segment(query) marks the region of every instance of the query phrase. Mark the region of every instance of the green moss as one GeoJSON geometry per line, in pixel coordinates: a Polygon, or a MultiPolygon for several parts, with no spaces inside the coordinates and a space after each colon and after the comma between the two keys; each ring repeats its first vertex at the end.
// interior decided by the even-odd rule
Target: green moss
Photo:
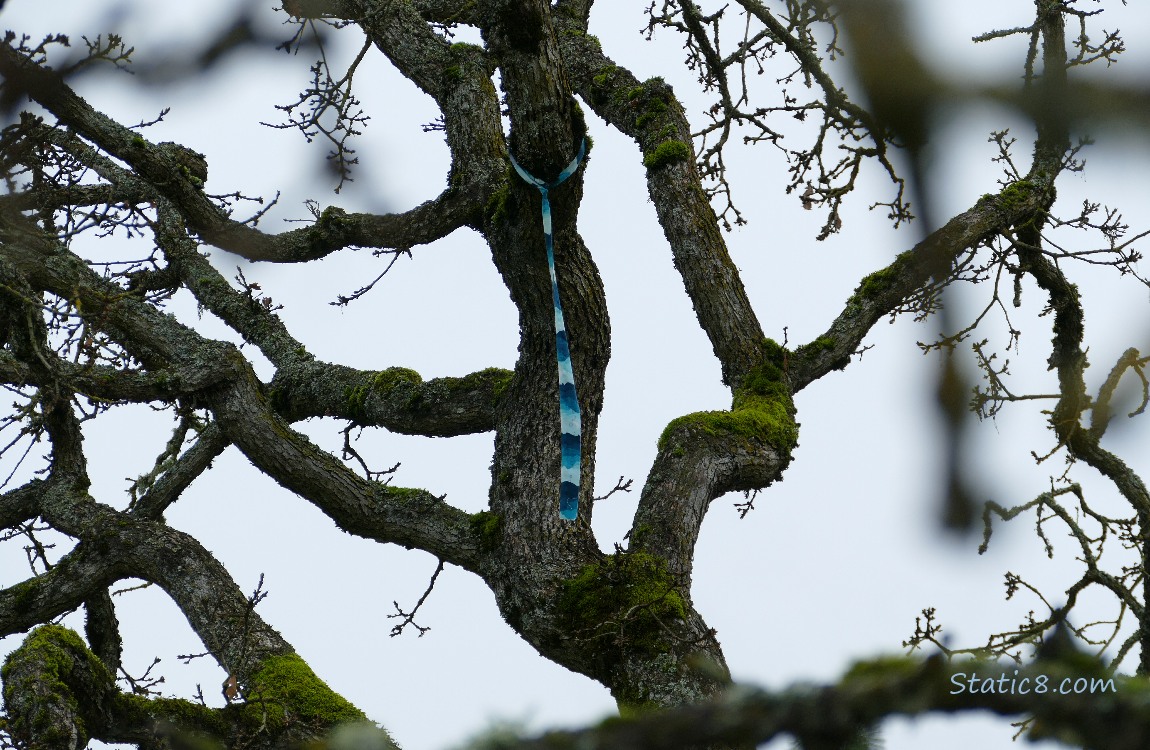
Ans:
{"type": "Polygon", "coordinates": [[[204,181],[199,177],[195,175],[189,167],[181,165],[179,168],[179,173],[195,187],[203,189],[204,181]]]}
{"type": "Polygon", "coordinates": [[[19,612],[30,610],[35,599],[37,587],[32,579],[14,585],[9,588],[9,592],[15,595],[13,603],[13,611],[19,612]]]}
{"type": "Polygon", "coordinates": [[[142,148],[147,145],[146,140],[141,136],[136,135],[132,139],[132,146],[142,148]]]}
{"type": "MultiPolygon", "coordinates": [[[[655,77],[647,80],[640,86],[632,88],[625,93],[627,106],[632,110],[636,128],[645,128],[658,123],[664,114],[670,110],[673,99],[663,79],[655,77]]],[[[648,154],[648,158],[653,160],[649,167],[670,163],[665,159],[660,160],[653,156],[662,147],[668,143],[675,142],[675,129],[664,126],[660,131],[659,137],[663,138],[661,145],[648,154]]],[[[678,155],[673,151],[664,151],[663,156],[675,160],[692,158],[689,150],[684,154],[677,147],[678,155]]],[[[643,138],[647,142],[654,142],[655,139],[648,135],[643,138]]]]}
{"type": "Polygon", "coordinates": [[[510,174],[508,173],[500,187],[493,192],[489,198],[485,206],[484,213],[490,223],[497,224],[504,222],[507,218],[507,207],[510,196],[511,189],[510,184],[510,174]]]}
{"type": "Polygon", "coordinates": [[[1006,186],[1000,193],[999,198],[1003,207],[1008,210],[1013,209],[1030,198],[1037,188],[1032,182],[1025,180],[1020,180],[1006,186]]]}
{"type": "Polygon", "coordinates": [[[325,230],[342,229],[350,225],[351,221],[344,210],[335,206],[328,206],[321,214],[317,222],[318,227],[325,230]]]}
{"type": "MultiPolygon", "coordinates": [[[[798,360],[805,360],[826,352],[831,352],[835,349],[837,341],[834,337],[826,336],[822,336],[809,343],[796,348],[793,355],[798,360]]],[[[849,364],[850,358],[849,354],[833,361],[831,366],[837,369],[843,369],[849,364]]]]}
{"type": "Polygon", "coordinates": [[[484,53],[484,49],[476,45],[461,42],[452,44],[449,49],[449,56],[452,63],[444,67],[444,76],[451,81],[457,81],[463,78],[463,67],[468,61],[475,60],[484,53]]]}
{"type": "Polygon", "coordinates": [[[83,746],[89,740],[82,716],[92,714],[102,695],[114,690],[114,678],[107,668],[87,647],[78,634],[67,628],[56,625],[44,625],[33,630],[16,650],[9,654],[0,670],[5,704],[8,708],[11,730],[15,736],[35,737],[34,746],[66,745],[71,741],[69,729],[58,725],[51,716],[61,707],[75,718],[75,728],[79,735],[79,745],[83,746]],[[33,703],[24,703],[20,697],[39,693],[40,698],[33,703]],[[21,705],[32,714],[12,713],[12,706],[21,705]],[[82,708],[79,701],[85,701],[86,709],[82,708]],[[76,664],[80,663],[84,666],[77,671],[76,664]],[[35,680],[35,687],[26,683],[35,680]]]}
{"type": "Polygon", "coordinates": [[[783,401],[793,413],[789,387],[786,381],[787,362],[791,354],[787,349],[772,339],[766,337],[761,344],[762,357],[759,364],[752,368],[744,378],[740,388],[736,390],[733,406],[737,409],[741,407],[740,401],[761,398],[783,401]]]}
{"type": "Polygon", "coordinates": [[[642,114],[637,117],[635,123],[637,127],[642,128],[658,119],[669,110],[668,105],[664,99],[656,97],[651,97],[648,100],[642,114]]]}
{"type": "Polygon", "coordinates": [[[890,287],[896,283],[899,277],[911,259],[911,250],[902,253],[888,266],[872,273],[863,278],[852,296],[853,301],[869,300],[884,294],[890,287]]]}
{"type": "Polygon", "coordinates": [[[481,551],[490,552],[497,548],[501,540],[502,519],[498,514],[488,511],[481,511],[470,516],[470,527],[474,535],[478,538],[481,551]]]}
{"type": "MultiPolygon", "coordinates": [[[[798,443],[798,423],[794,420],[795,410],[785,372],[789,351],[770,338],[763,341],[763,355],[759,365],[751,369],[735,392],[731,411],[711,411],[688,414],[672,420],[663,431],[658,443],[659,451],[664,450],[671,439],[689,432],[695,433],[695,437],[706,435],[744,443],[749,451],[757,450],[755,443],[765,442],[787,457],[798,443]]],[[[679,456],[680,444],[673,447],[673,453],[679,456]]]]}
{"type": "Polygon", "coordinates": [[[1020,180],[1006,186],[999,195],[999,204],[1004,211],[1011,214],[1027,209],[1027,203],[1033,206],[1034,210],[1029,211],[1013,226],[1020,232],[1028,232],[1032,233],[1038,231],[1047,218],[1044,212],[1040,209],[1042,205],[1048,206],[1053,203],[1056,195],[1053,185],[1049,185],[1045,191],[1041,191],[1040,186],[1029,180],[1020,180]]]}
{"type": "Polygon", "coordinates": [[[302,658],[295,653],[267,658],[252,678],[248,696],[249,703],[260,703],[266,713],[269,726],[279,729],[289,723],[302,722],[315,725],[332,727],[347,722],[366,721],[365,715],[318,678],[302,658]]]}
{"type": "Polygon", "coordinates": [[[442,378],[448,389],[448,396],[463,390],[480,389],[490,387],[492,391],[492,402],[497,402],[510,384],[514,375],[512,371],[494,367],[484,369],[467,375],[461,378],[442,378]]]}
{"type": "Polygon", "coordinates": [[[913,251],[905,251],[897,256],[895,260],[887,267],[874,272],[863,278],[848,301],[848,305],[861,303],[863,301],[871,300],[884,294],[895,284],[913,261],[913,251]]]}
{"type": "Polygon", "coordinates": [[[684,429],[694,429],[715,437],[736,437],[748,443],[762,441],[787,454],[797,445],[798,431],[791,408],[779,401],[768,399],[750,399],[743,402],[742,407],[731,411],[711,411],[688,414],[671,421],[659,439],[660,450],[672,434],[684,429]]]}
{"type": "Polygon", "coordinates": [[[126,726],[148,726],[161,719],[179,728],[182,740],[204,750],[223,750],[224,745],[220,738],[233,736],[238,726],[254,733],[260,729],[262,714],[258,705],[234,704],[220,710],[182,699],[143,696],[126,693],[117,693],[114,698],[113,713],[121,718],[126,726]]]}
{"type": "Polygon", "coordinates": [[[891,286],[893,282],[897,279],[897,272],[892,268],[888,267],[875,272],[863,278],[860,284],[856,289],[856,294],[865,299],[871,299],[878,296],[891,286]]]}
{"type": "Polygon", "coordinates": [[[422,377],[416,372],[407,368],[393,367],[373,374],[365,381],[356,386],[345,389],[344,396],[353,417],[361,415],[369,397],[373,393],[385,394],[393,388],[403,383],[409,383],[415,385],[422,383],[422,377]]]}
{"type": "Polygon", "coordinates": [[[641,524],[633,530],[630,535],[631,544],[637,547],[641,547],[645,538],[651,531],[650,525],[646,524],[641,524]]]}
{"type": "Polygon", "coordinates": [[[866,661],[860,661],[853,664],[843,677],[842,681],[844,685],[854,682],[876,680],[887,680],[893,678],[901,678],[919,672],[922,667],[921,661],[910,657],[883,657],[866,661]]]}
{"type": "Polygon", "coordinates": [[[513,376],[513,372],[500,368],[489,368],[461,377],[445,377],[424,381],[416,371],[400,367],[395,367],[365,375],[355,384],[344,389],[344,396],[348,415],[353,419],[363,418],[369,399],[386,399],[389,404],[415,412],[423,411],[440,404],[448,404],[461,399],[474,399],[490,392],[491,405],[495,405],[506,389],[513,376]]]}
{"type": "Polygon", "coordinates": [[[364,714],[322,682],[298,655],[291,654],[267,658],[249,682],[245,701],[218,710],[182,699],[148,697],[118,692],[113,675],[73,630],[49,624],[35,629],[18,649],[10,654],[1,669],[6,706],[14,706],[18,695],[32,694],[33,688],[22,683],[20,678],[36,680],[35,692],[50,699],[36,701],[34,716],[11,716],[11,730],[17,735],[34,734],[37,745],[52,746],[70,744],[70,738],[53,736],[64,729],[56,726],[49,712],[63,702],[67,711],[76,717],[81,747],[88,740],[81,716],[95,716],[106,710],[104,700],[112,701],[111,711],[127,726],[149,726],[159,718],[179,728],[191,746],[214,750],[226,739],[240,733],[277,732],[297,722],[320,728],[365,720],[364,714]]]}
{"type": "Polygon", "coordinates": [[[408,503],[422,501],[428,497],[427,491],[422,489],[412,488],[398,487],[387,485],[382,488],[385,496],[388,501],[401,503],[408,503]]]}
{"type": "Polygon", "coordinates": [[[610,79],[618,69],[615,65],[608,64],[601,68],[599,73],[592,77],[592,82],[594,87],[606,87],[610,79]]]}
{"type": "Polygon", "coordinates": [[[826,351],[831,351],[835,348],[836,342],[833,337],[826,336],[822,336],[809,343],[796,348],[794,353],[796,357],[803,357],[812,355],[826,351]]]}
{"type": "Polygon", "coordinates": [[[635,123],[637,128],[642,128],[657,118],[658,115],[654,113],[649,112],[641,115],[637,118],[635,123]]]}
{"type": "Polygon", "coordinates": [[[342,241],[351,225],[351,219],[343,209],[333,206],[325,209],[320,215],[307,236],[307,242],[314,252],[319,252],[330,246],[333,240],[337,242],[342,241]]]}
{"type": "Polygon", "coordinates": [[[618,705],[619,717],[615,718],[616,722],[622,719],[629,719],[638,717],[661,708],[658,704],[650,700],[634,702],[620,700],[617,704],[618,705]]]}
{"type": "Polygon", "coordinates": [[[658,169],[673,163],[688,161],[692,158],[693,153],[690,146],[678,140],[665,140],[643,158],[643,165],[650,170],[658,169]]]}
{"type": "MultiPolygon", "coordinates": [[[[586,567],[575,577],[563,583],[556,605],[557,614],[567,623],[567,630],[578,637],[601,639],[607,652],[623,646],[657,652],[666,651],[668,635],[662,623],[687,617],[685,604],[663,559],[642,551],[616,553],[586,567]]],[[[610,659],[615,656],[604,653],[605,658],[610,659]]]]}
{"type": "Polygon", "coordinates": [[[493,392],[493,402],[494,400],[497,404],[502,398],[513,378],[513,373],[509,373],[507,377],[497,380],[494,385],[493,392]]]}

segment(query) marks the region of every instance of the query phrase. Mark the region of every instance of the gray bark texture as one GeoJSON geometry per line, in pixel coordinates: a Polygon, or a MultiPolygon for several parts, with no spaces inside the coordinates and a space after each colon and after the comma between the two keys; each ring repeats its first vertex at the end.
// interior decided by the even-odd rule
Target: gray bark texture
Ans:
{"type": "MultiPolygon", "coordinates": [[[[866,276],[816,340],[791,348],[768,340],[727,249],[723,227],[743,219],[729,202],[720,146],[738,125],[772,133],[738,95],[736,70],[767,48],[790,56],[817,93],[811,117],[825,116],[819,143],[791,173],[807,202],[828,209],[826,233],[839,230],[838,206],[864,159],[878,163],[893,179],[892,219],[910,218],[891,154],[901,146],[916,174],[937,87],[908,46],[890,38],[897,4],[735,1],[752,32],[734,52],[720,52],[714,16],[685,0],[651,8],[652,24],[682,32],[704,83],[718,98],[704,133],[694,132],[672,87],[659,78],[640,81],[587,33],[592,0],[286,0],[283,11],[294,18],[355,23],[378,53],[436,102],[452,160],[447,187],[438,197],[404,213],[371,216],[329,207],[307,226],[274,235],[239,221],[202,189],[209,165],[187,144],[153,143],[80,97],[42,49],[10,37],[0,47],[3,103],[15,114],[0,143],[8,189],[0,204],[0,379],[22,396],[22,425],[52,448],[43,474],[0,495],[0,526],[20,532],[36,521],[71,537],[76,546],[37,575],[0,590],[0,635],[32,631],[3,666],[4,730],[21,748],[79,750],[90,738],[154,748],[193,744],[254,749],[327,741],[333,728],[368,719],[315,675],[208,550],[164,521],[164,513],[224,450],[238,450],[263,473],[353,535],[427,552],[484,580],[508,624],[541,655],[608,687],[626,718],[617,724],[523,741],[522,747],[750,747],[785,732],[809,748],[859,747],[863,730],[889,715],[986,709],[1035,716],[1038,729],[1093,747],[1147,747],[1143,686],[1118,696],[952,697],[945,689],[958,667],[940,659],[878,661],[829,686],[773,695],[734,687],[719,641],[690,596],[695,545],[711,502],[726,492],[761,490],[782,479],[800,435],[793,396],[829,373],[847,368],[875,323],[897,312],[935,312],[939,293],[980,250],[1010,273],[1030,276],[1049,297],[1055,335],[1050,361],[1062,389],[1050,423],[1063,448],[1110,479],[1136,512],[1130,543],[1147,546],[1150,498],[1140,478],[1099,444],[1113,387],[1095,400],[1085,393],[1082,310],[1075,289],[1042,241],[1058,178],[1070,162],[1070,104],[1090,99],[1067,81],[1066,5],[1037,0],[1026,91],[1007,101],[1036,124],[1038,139],[1031,168],[923,235],[888,266],[866,276]],[[581,170],[550,193],[560,287],[582,413],[582,484],[579,520],[567,523],[556,514],[559,444],[553,311],[536,190],[514,176],[508,156],[546,180],[560,174],[586,135],[591,116],[632,137],[671,257],[732,394],[730,410],[682,415],[666,426],[624,549],[603,554],[590,528],[598,427],[612,342],[607,303],[594,255],[576,229],[584,185],[581,170]],[[401,366],[370,372],[316,359],[251,288],[236,288],[204,256],[213,247],[259,262],[304,263],[353,247],[405,251],[466,227],[481,233],[518,314],[521,346],[515,366],[428,380],[401,366]],[[425,490],[375,482],[292,427],[316,415],[411,435],[446,437],[494,431],[488,510],[469,515],[425,490]],[[228,677],[226,709],[137,694],[116,682],[122,645],[109,588],[129,577],[155,584],[174,601],[228,677]],[[178,433],[126,511],[90,493],[80,402],[161,404],[177,415],[178,433]],[[159,248],[154,265],[103,275],[71,248],[62,217],[114,210],[138,223],[159,248]],[[160,309],[176,289],[184,289],[271,362],[275,375],[263,383],[240,347],[206,337],[160,309]],[[872,106],[856,104],[830,77],[810,29],[819,23],[856,43],[858,80],[872,106]],[[817,149],[829,131],[856,145],[839,167],[825,167],[817,149]],[[452,44],[442,31],[456,23],[479,29],[483,45],[452,44]],[[48,623],[83,606],[88,618],[84,635],[48,623]],[[875,66],[904,71],[897,84],[875,66]],[[14,113],[30,99],[42,114],[14,113]]],[[[1081,586],[1104,586],[1144,623],[1145,591],[1090,564],[1081,586]]],[[[1070,604],[1002,648],[1039,641],[1065,620],[1070,604]]],[[[1041,663],[1047,674],[1062,673],[1082,654],[1067,649],[1041,663]]],[[[1150,624],[1131,643],[1141,647],[1141,672],[1150,671],[1150,624]]],[[[1146,360],[1135,351],[1125,365],[1139,371],[1146,360]]]]}

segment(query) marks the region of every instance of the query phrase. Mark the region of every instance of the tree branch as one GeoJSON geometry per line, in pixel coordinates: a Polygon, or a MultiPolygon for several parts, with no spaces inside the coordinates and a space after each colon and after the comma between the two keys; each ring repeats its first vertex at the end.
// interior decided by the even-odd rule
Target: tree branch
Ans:
{"type": "MultiPolygon", "coordinates": [[[[746,374],[759,362],[763,332],[726,245],[694,164],[691,131],[682,107],[668,84],[657,78],[641,83],[629,72],[605,56],[595,40],[584,35],[560,33],[560,46],[575,89],[601,118],[635,140],[642,151],[647,172],[648,191],[697,316],[721,364],[724,383],[736,388],[746,374]]],[[[557,17],[555,22],[560,31],[580,29],[576,20],[557,17]]]]}
{"type": "Polygon", "coordinates": [[[443,437],[495,430],[495,416],[499,401],[512,376],[510,371],[491,367],[462,377],[444,377],[425,381],[414,371],[398,367],[376,372],[369,372],[328,363],[308,362],[296,367],[280,370],[269,386],[269,397],[281,416],[292,422],[315,416],[329,416],[350,420],[359,425],[384,427],[396,433],[443,437]]]}
{"type": "Polygon", "coordinates": [[[0,75],[4,75],[6,87],[18,87],[55,115],[62,122],[111,155],[129,164],[137,175],[114,181],[124,183],[122,188],[138,195],[140,178],[177,206],[188,222],[208,243],[253,260],[277,262],[300,262],[314,260],[349,246],[406,248],[433,241],[476,219],[486,202],[485,192],[449,189],[437,198],[401,215],[348,214],[337,208],[329,208],[314,225],[272,236],[230,219],[203,191],[203,181],[190,172],[181,161],[182,149],[171,144],[154,144],[91,107],[54,72],[36,64],[6,43],[0,46],[0,75]]]}
{"type": "Polygon", "coordinates": [[[268,405],[252,376],[249,381],[241,379],[208,395],[207,400],[223,432],[261,470],[278,483],[316,505],[345,531],[368,538],[421,549],[468,570],[477,572],[480,555],[479,541],[472,532],[469,516],[426,491],[392,487],[361,479],[334,457],[291,429],[268,405]]]}
{"type": "Polygon", "coordinates": [[[554,750],[575,746],[589,750],[679,750],[684,747],[727,746],[757,746],[785,734],[797,739],[806,747],[842,747],[864,727],[889,716],[988,711],[1005,716],[1034,715],[1028,734],[1031,739],[1054,737],[1076,744],[1110,750],[1139,750],[1150,735],[1150,721],[1141,707],[1145,688],[1142,681],[1117,679],[1074,658],[1040,660],[1019,669],[1016,664],[957,660],[947,664],[937,657],[921,661],[904,658],[880,659],[857,664],[838,684],[818,687],[803,686],[777,693],[745,687],[735,687],[713,701],[602,724],[582,731],[555,732],[505,745],[510,750],[554,750]],[[1074,686],[1082,682],[1100,687],[1093,692],[1077,691],[1074,686]],[[1066,693],[1059,692],[1060,686],[1069,686],[1066,693]]]}
{"type": "Polygon", "coordinates": [[[33,229],[0,223],[0,239],[14,236],[0,248],[0,256],[12,262],[32,283],[62,296],[81,300],[87,318],[111,333],[146,364],[159,368],[173,365],[194,370],[206,367],[230,382],[204,394],[224,434],[272,478],[316,504],[345,529],[381,541],[419,547],[472,571],[479,556],[477,541],[471,533],[467,515],[426,492],[386,487],[359,479],[348,468],[285,424],[269,407],[247,362],[233,346],[207,339],[128,295],[98,276],[79,259],[33,229]]]}
{"type": "Polygon", "coordinates": [[[1031,182],[1021,181],[1009,186],[997,195],[985,195],[971,208],[953,218],[884,268],[864,277],[838,316],[825,333],[813,341],[796,349],[789,362],[788,372],[795,393],[831,371],[843,369],[869,331],[878,321],[894,312],[934,278],[945,278],[953,262],[964,251],[975,246],[1046,209],[1049,198],[1031,182]]]}

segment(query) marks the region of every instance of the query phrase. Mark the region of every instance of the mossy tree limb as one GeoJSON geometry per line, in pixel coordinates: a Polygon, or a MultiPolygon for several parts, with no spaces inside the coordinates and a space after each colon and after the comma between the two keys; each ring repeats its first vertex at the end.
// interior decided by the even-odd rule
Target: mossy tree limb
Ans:
{"type": "Polygon", "coordinates": [[[760,362],[750,369],[735,392],[730,411],[697,412],[672,419],[659,439],[657,456],[648,475],[630,533],[633,547],[655,553],[667,561],[673,574],[681,580],[690,580],[695,544],[710,502],[726,492],[762,488],[780,479],[792,459],[792,451],[798,444],[798,428],[787,370],[790,353],[774,341],[765,338],[760,346],[760,362]]]}
{"type": "Polygon", "coordinates": [[[874,326],[881,320],[899,309],[909,299],[929,285],[944,283],[955,260],[963,253],[992,237],[1045,212],[1054,198],[1048,191],[1021,189],[1013,183],[997,195],[988,196],[954,217],[908,250],[900,254],[888,265],[864,277],[826,332],[808,344],[795,348],[802,356],[792,358],[788,372],[796,393],[830,372],[843,369],[874,326]]]}
{"type": "MultiPolygon", "coordinates": [[[[563,35],[559,40],[576,90],[601,118],[635,140],[644,156],[648,189],[673,258],[702,329],[706,332],[722,368],[724,384],[735,385],[756,362],[763,331],[730,255],[693,160],[691,129],[681,104],[668,84],[658,77],[641,83],[632,73],[607,57],[599,46],[582,37],[563,35]]],[[[560,17],[557,21],[560,28],[578,28],[578,22],[560,17]]]]}
{"type": "MultiPolygon", "coordinates": [[[[226,201],[206,195],[207,162],[191,147],[153,142],[94,108],[15,38],[0,49],[6,94],[29,95],[44,107],[1,135],[13,195],[0,200],[0,378],[25,398],[22,428],[52,446],[44,475],[0,497],[0,520],[12,527],[37,518],[77,541],[48,571],[0,590],[0,633],[14,633],[87,605],[91,653],[71,634],[40,630],[63,657],[28,667],[50,716],[40,734],[49,744],[76,743],[83,733],[147,745],[155,718],[186,725],[181,704],[107,693],[95,677],[85,683],[98,706],[65,697],[62,663],[90,676],[118,662],[118,632],[106,587],[129,576],[155,583],[174,600],[242,700],[220,713],[195,714],[201,731],[232,747],[309,740],[336,723],[361,721],[362,714],[328,688],[259,614],[225,569],[200,543],[164,522],[163,514],[224,449],[234,446],[269,480],[323,511],[341,530],[380,542],[423,550],[481,577],[511,628],[543,656],[601,682],[629,716],[722,694],[730,680],[721,647],[690,596],[696,540],[711,502],[725,491],[761,489],[782,478],[800,438],[793,395],[831,371],[844,369],[878,320],[918,304],[924,313],[953,275],[956,258],[994,243],[994,262],[1010,257],[1046,291],[1053,307],[1060,399],[1053,416],[1059,441],[1105,474],[1150,525],[1150,500],[1135,474],[1098,447],[1079,423],[1084,409],[1082,315],[1075,288],[1043,254],[1041,234],[1068,148],[1060,116],[1043,104],[1034,166],[859,282],[823,334],[789,350],[765,338],[712,206],[717,151],[693,136],[681,102],[663,78],[640,79],[608,57],[588,30],[589,0],[412,0],[288,0],[291,15],[343,18],[367,34],[363,55],[379,53],[437,105],[451,161],[442,193],[410,211],[376,216],[325,207],[302,229],[273,235],[229,218],[226,201]],[[556,518],[559,431],[556,416],[554,303],[542,245],[539,193],[509,171],[508,152],[540,178],[553,178],[589,137],[580,104],[631,138],[676,269],[730,389],[729,408],[685,414],[671,421],[658,443],[626,548],[605,556],[591,529],[597,438],[612,342],[604,283],[577,226],[589,162],[550,194],[557,273],[583,415],[582,509],[575,525],[556,518]],[[260,261],[302,263],[357,245],[401,251],[466,227],[481,235],[518,316],[519,350],[514,367],[427,380],[380,354],[371,371],[317,361],[254,282],[235,285],[206,260],[205,244],[260,261]],[[367,480],[291,425],[308,417],[334,417],[358,426],[433,437],[495,432],[487,509],[471,514],[429,491],[367,480]],[[171,408],[181,424],[128,511],[90,494],[80,410],[86,398],[101,419],[109,399],[171,408]],[[73,230],[96,216],[127,216],[122,226],[159,250],[144,269],[100,275],[73,230]],[[164,308],[168,296],[185,291],[230,329],[229,337],[212,340],[164,308]],[[276,374],[263,383],[238,339],[259,349],[276,374]],[[460,22],[474,26],[483,44],[450,43],[451,28],[460,22]],[[257,718],[243,730],[212,723],[235,715],[257,718]],[[185,451],[182,432],[192,423],[199,438],[185,451]],[[70,184],[73,165],[95,184],[70,184]],[[66,340],[75,363],[53,347],[66,340]]],[[[823,93],[824,112],[845,126],[848,173],[872,155],[888,168],[888,134],[872,132],[871,120],[824,71],[808,27],[821,13],[787,26],[759,2],[740,0],[748,27],[763,23],[732,55],[719,55],[719,17],[678,2],[652,9],[652,25],[681,23],[703,82],[721,92],[712,122],[725,134],[742,104],[721,71],[784,48],[823,93]]],[[[788,727],[811,745],[838,743],[870,716],[852,691],[883,696],[916,668],[903,662],[872,665],[830,688],[836,713],[804,694],[767,704],[787,714],[770,731],[788,727]]],[[[1061,102],[1065,3],[1040,0],[1034,33],[1055,86],[1031,101],[1061,102]]],[[[837,202],[850,184],[808,184],[803,203],[837,202]]],[[[750,739],[713,733],[704,740],[737,745],[750,739]]],[[[906,219],[900,195],[891,218],[906,219]]]]}
{"type": "MultiPolygon", "coordinates": [[[[342,724],[367,721],[364,715],[315,676],[298,655],[290,653],[264,658],[250,680],[224,708],[211,708],[196,702],[121,692],[112,674],[75,632],[55,625],[36,628],[3,664],[4,696],[9,731],[15,739],[40,750],[76,750],[92,739],[149,746],[178,739],[180,746],[272,748],[324,738],[342,724]]],[[[386,746],[394,746],[384,732],[386,746]]]]}
{"type": "Polygon", "coordinates": [[[872,726],[887,717],[953,716],[962,712],[985,711],[1005,717],[1030,721],[1034,739],[1053,739],[1085,747],[1112,750],[1140,750],[1150,735],[1150,725],[1145,708],[1150,689],[1143,678],[1114,678],[1088,656],[1079,654],[1068,659],[1045,659],[1021,668],[1013,662],[958,660],[948,663],[938,658],[919,660],[905,657],[877,658],[857,664],[835,682],[818,685],[805,684],[778,691],[738,686],[709,701],[670,710],[641,713],[577,731],[557,731],[500,745],[508,750],[558,750],[575,747],[591,750],[679,750],[684,747],[757,747],[786,736],[813,748],[847,748],[859,735],[859,726],[872,726]],[[1070,688],[1064,693],[1058,690],[1063,684],[1070,688]]]}
{"type": "Polygon", "coordinates": [[[460,377],[441,377],[425,381],[415,372],[406,368],[395,367],[375,372],[367,372],[334,364],[307,362],[297,367],[282,369],[270,385],[268,397],[282,417],[292,422],[315,416],[337,417],[365,426],[382,426],[395,433],[443,437],[495,430],[495,409],[512,378],[512,372],[501,368],[488,368],[460,377]]]}

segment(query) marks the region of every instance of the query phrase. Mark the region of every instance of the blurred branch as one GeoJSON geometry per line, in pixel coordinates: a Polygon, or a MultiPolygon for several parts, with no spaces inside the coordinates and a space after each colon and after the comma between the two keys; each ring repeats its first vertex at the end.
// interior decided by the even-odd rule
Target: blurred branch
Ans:
{"type": "Polygon", "coordinates": [[[1007,717],[1030,716],[1027,739],[1055,738],[1073,744],[1110,750],[1142,750],[1150,733],[1150,718],[1142,708],[1149,689],[1143,680],[1109,675],[1088,657],[1073,651],[1051,649],[1051,656],[1022,667],[990,661],[897,658],[877,659],[856,664],[837,684],[818,686],[805,685],[778,692],[735,686],[713,701],[623,718],[612,718],[588,729],[550,732],[534,738],[519,738],[503,733],[498,737],[482,737],[469,747],[504,750],[676,750],[691,747],[744,747],[761,745],[781,736],[795,737],[805,748],[840,748],[858,735],[860,727],[869,727],[890,716],[919,716],[930,713],[959,714],[984,710],[1007,717]]]}

